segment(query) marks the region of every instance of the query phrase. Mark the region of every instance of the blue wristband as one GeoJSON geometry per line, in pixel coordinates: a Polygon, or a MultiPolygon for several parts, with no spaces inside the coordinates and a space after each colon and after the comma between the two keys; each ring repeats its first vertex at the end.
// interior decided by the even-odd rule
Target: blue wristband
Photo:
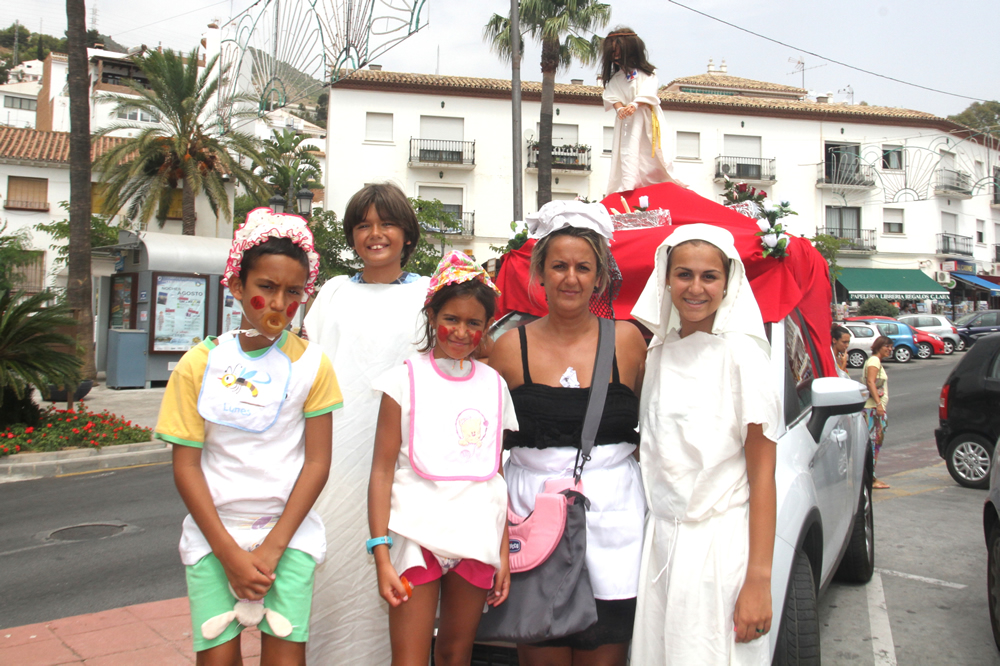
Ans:
{"type": "Polygon", "coordinates": [[[366,540],[366,549],[368,554],[372,554],[374,547],[385,544],[390,548],[392,547],[393,543],[391,536],[385,536],[381,537],[377,537],[366,540]]]}

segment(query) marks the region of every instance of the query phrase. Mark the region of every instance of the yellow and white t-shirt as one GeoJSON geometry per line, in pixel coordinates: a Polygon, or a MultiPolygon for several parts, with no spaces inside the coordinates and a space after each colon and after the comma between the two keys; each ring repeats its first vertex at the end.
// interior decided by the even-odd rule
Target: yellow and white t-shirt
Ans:
{"type": "MultiPolygon", "coordinates": [[[[199,412],[198,403],[205,381],[216,382],[221,378],[206,377],[210,354],[222,341],[211,337],[186,353],[178,363],[169,380],[160,411],[154,437],[172,444],[202,448],[201,466],[218,513],[237,540],[242,541],[231,525],[266,524],[263,518],[271,517],[271,526],[281,514],[301,471],[305,457],[305,420],[331,412],[341,407],[343,400],[330,359],[317,347],[285,331],[273,346],[254,352],[240,352],[247,368],[252,368],[254,360],[267,354],[281,352],[290,362],[285,400],[274,422],[265,432],[256,433],[206,420],[199,412]]],[[[326,555],[325,529],[317,514],[311,509],[288,546],[308,553],[321,563],[326,555]]],[[[190,566],[212,550],[190,515],[185,518],[180,547],[182,561],[190,566]]],[[[243,382],[235,388],[247,393],[252,389],[243,382]]]]}

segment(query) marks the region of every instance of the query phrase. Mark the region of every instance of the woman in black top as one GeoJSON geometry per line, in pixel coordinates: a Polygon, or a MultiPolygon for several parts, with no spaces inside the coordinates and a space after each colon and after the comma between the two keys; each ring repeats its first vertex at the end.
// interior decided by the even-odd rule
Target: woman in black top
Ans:
{"type": "MultiPolygon", "coordinates": [[[[534,248],[531,263],[532,279],[541,283],[547,296],[549,315],[499,338],[490,356],[490,364],[500,372],[510,389],[520,427],[519,432],[508,434],[505,444],[511,455],[505,469],[512,510],[526,516],[533,508],[535,497],[548,479],[571,477],[576,461],[598,341],[598,319],[590,310],[591,297],[609,288],[611,221],[601,205],[562,201],[549,203],[527,221],[532,235],[543,235],[534,248]]],[[[593,452],[582,473],[583,490],[591,502],[587,517],[587,563],[597,602],[598,623],[582,632],[543,643],[517,646],[521,664],[625,664],[634,616],[642,542],[645,502],[636,457],[639,388],[641,384],[647,347],[636,325],[620,321],[616,327],[616,351],[611,380],[593,452]]]]}

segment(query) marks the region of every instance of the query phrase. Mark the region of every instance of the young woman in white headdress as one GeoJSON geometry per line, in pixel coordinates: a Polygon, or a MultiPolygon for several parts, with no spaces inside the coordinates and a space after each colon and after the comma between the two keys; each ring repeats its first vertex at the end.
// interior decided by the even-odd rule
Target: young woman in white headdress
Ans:
{"type": "Polygon", "coordinates": [[[769,377],[769,347],[758,307],[730,232],[708,224],[681,225],[656,251],[655,269],[631,314],[655,334],[649,349],[640,410],[641,466],[649,511],[645,534],[632,654],[633,664],[770,664],[767,634],[771,624],[771,572],[776,516],[775,465],[780,401],[769,377]]]}

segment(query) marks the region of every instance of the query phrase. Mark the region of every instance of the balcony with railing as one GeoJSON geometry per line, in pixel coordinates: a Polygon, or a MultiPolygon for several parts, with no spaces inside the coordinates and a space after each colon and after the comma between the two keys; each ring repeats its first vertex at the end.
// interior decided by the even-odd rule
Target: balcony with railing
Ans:
{"type": "Polygon", "coordinates": [[[952,255],[973,256],[973,238],[949,233],[941,233],[937,235],[937,253],[943,255],[952,255]]]}
{"type": "MultiPolygon", "coordinates": [[[[577,145],[553,146],[552,151],[552,173],[561,173],[574,174],[589,173],[591,169],[591,149],[590,145],[576,144],[577,145]]],[[[538,144],[529,144],[528,149],[526,169],[530,172],[538,171],[538,144]]]]}
{"type": "Polygon", "coordinates": [[[859,162],[855,159],[831,159],[817,164],[817,187],[831,189],[870,189],[876,186],[875,170],[870,166],[859,162]]]}
{"type": "Polygon", "coordinates": [[[16,200],[8,198],[4,200],[4,208],[12,210],[48,211],[51,210],[48,201],[31,200],[16,200]]]}
{"type": "Polygon", "coordinates": [[[772,183],[776,181],[775,158],[757,158],[726,156],[718,156],[715,160],[715,182],[723,183],[727,178],[731,180],[767,183],[772,183]]]}
{"type": "Polygon", "coordinates": [[[468,170],[475,168],[475,141],[461,141],[411,138],[408,166],[413,167],[447,168],[468,170]]]}
{"type": "Polygon", "coordinates": [[[934,192],[935,195],[961,199],[968,199],[972,197],[972,181],[970,173],[952,169],[940,168],[935,171],[934,192]]]}
{"type": "Polygon", "coordinates": [[[459,213],[451,213],[456,222],[450,227],[439,228],[422,225],[422,228],[426,231],[434,233],[439,233],[450,236],[456,235],[467,236],[475,236],[475,211],[468,211],[459,213]]]}
{"type": "Polygon", "coordinates": [[[818,234],[825,234],[835,237],[843,242],[840,248],[841,251],[868,252],[872,252],[876,251],[876,244],[877,234],[875,230],[831,227],[818,229],[818,234]]]}

